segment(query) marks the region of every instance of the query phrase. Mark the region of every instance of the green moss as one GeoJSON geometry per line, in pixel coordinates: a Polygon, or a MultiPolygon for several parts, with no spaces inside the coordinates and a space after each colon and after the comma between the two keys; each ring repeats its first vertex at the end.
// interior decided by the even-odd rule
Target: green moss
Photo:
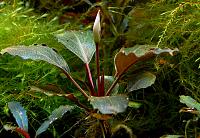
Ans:
{"type": "MultiPolygon", "coordinates": [[[[29,86],[33,86],[51,84],[61,85],[60,82],[65,81],[61,76],[60,71],[53,66],[50,66],[43,62],[24,61],[20,58],[15,56],[15,57],[6,54],[4,55],[0,55],[0,100],[0,110],[1,110],[0,114],[2,122],[2,126],[8,122],[13,122],[11,116],[8,116],[8,110],[7,103],[11,101],[20,101],[25,108],[28,112],[30,127],[30,131],[34,136],[34,131],[40,124],[53,110],[61,105],[66,104],[70,104],[70,102],[64,98],[60,97],[48,97],[43,94],[39,93],[34,93],[29,91],[29,86]]],[[[9,46],[20,45],[30,45],[36,43],[43,43],[55,48],[59,51],[63,51],[63,46],[61,46],[54,37],[54,34],[64,30],[65,26],[63,25],[59,25],[58,22],[57,17],[53,17],[49,14],[48,16],[35,14],[32,9],[26,8],[20,3],[10,3],[6,2],[1,5],[0,10],[0,50],[9,46]]],[[[3,134],[4,130],[0,133],[3,134]]]]}
{"type": "MultiPolygon", "coordinates": [[[[199,20],[200,14],[199,10],[200,4],[192,0],[186,2],[182,1],[166,1],[161,0],[159,1],[153,1],[143,5],[138,5],[134,10],[132,19],[130,22],[130,27],[127,33],[128,42],[132,45],[139,43],[140,44],[153,44],[163,48],[165,47],[169,47],[173,48],[178,47],[180,51],[177,55],[172,58],[163,58],[167,63],[160,63],[158,58],[155,63],[155,71],[157,75],[157,80],[153,87],[145,90],[134,93],[131,95],[138,100],[142,100],[144,102],[144,108],[141,109],[141,113],[132,115],[138,117],[128,123],[138,134],[138,136],[147,137],[146,135],[154,137],[156,135],[160,136],[165,133],[174,134],[184,134],[184,127],[185,123],[178,121],[182,115],[178,113],[178,110],[184,106],[179,103],[179,95],[183,94],[188,95],[192,95],[198,102],[200,99],[200,89],[199,85],[200,81],[199,65],[200,50],[199,42],[200,38],[200,27],[199,20]]],[[[192,115],[186,118],[182,117],[185,119],[192,118],[192,115]]]]}
{"type": "Polygon", "coordinates": [[[32,9],[30,9],[23,7],[19,2],[18,4],[14,6],[14,5],[5,4],[0,10],[2,14],[0,16],[0,39],[1,43],[0,45],[0,49],[2,49],[8,46],[17,45],[21,44],[28,45],[36,43],[45,43],[50,45],[51,46],[57,46],[59,45],[55,39],[54,40],[53,34],[63,30],[64,26],[58,25],[58,21],[56,16],[54,18],[49,15],[45,14],[41,15],[38,15],[32,12],[32,9]]]}

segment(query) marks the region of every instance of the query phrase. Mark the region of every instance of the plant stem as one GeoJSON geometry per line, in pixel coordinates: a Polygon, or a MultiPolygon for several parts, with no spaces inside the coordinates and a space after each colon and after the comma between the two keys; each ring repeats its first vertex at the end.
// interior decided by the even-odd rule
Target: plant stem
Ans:
{"type": "Polygon", "coordinates": [[[67,93],[71,95],[69,96],[65,96],[65,97],[73,102],[78,106],[84,109],[88,112],[89,112],[92,110],[90,109],[79,101],[72,93],[68,92],[67,93]]]}
{"type": "Polygon", "coordinates": [[[62,70],[65,75],[66,75],[68,79],[70,79],[71,82],[76,86],[86,99],[89,99],[89,96],[87,94],[80,86],[67,72],[63,70],[62,70]]]}
{"type": "Polygon", "coordinates": [[[30,138],[30,137],[29,133],[22,129],[18,127],[17,128],[16,126],[15,131],[20,134],[25,138],[30,138]]]}
{"type": "Polygon", "coordinates": [[[123,71],[119,73],[117,72],[115,76],[117,78],[115,80],[110,87],[106,93],[106,96],[109,96],[113,89],[114,88],[121,77],[132,65],[139,61],[145,61],[147,59],[152,57],[153,55],[154,57],[154,53],[152,52],[150,52],[140,57],[136,60],[130,65],[123,70],[123,71]]]}
{"type": "Polygon", "coordinates": [[[86,63],[85,66],[86,68],[86,72],[88,73],[86,73],[88,78],[89,84],[90,94],[91,96],[95,96],[95,93],[94,86],[91,73],[90,69],[89,64],[86,63]]]}
{"type": "Polygon", "coordinates": [[[99,58],[99,43],[96,43],[96,66],[97,74],[97,78],[98,92],[98,97],[100,94],[100,88],[101,90],[100,86],[101,88],[100,82],[101,84],[100,79],[100,71],[99,58]]]}
{"type": "Polygon", "coordinates": [[[109,96],[113,89],[116,85],[121,77],[122,76],[117,76],[115,80],[107,91],[106,94],[106,96],[109,96]]]}
{"type": "Polygon", "coordinates": [[[73,96],[75,95],[70,92],[66,91],[67,92],[61,91],[61,93],[50,93],[49,95],[47,91],[50,91],[47,89],[42,88],[42,89],[32,86],[31,85],[31,90],[29,91],[38,91],[48,96],[57,96],[61,97],[61,96],[66,98],[73,102],[78,106],[85,109],[85,110],[89,112],[92,110],[86,107],[86,106],[81,103],[80,102],[77,98],[78,97],[73,96]]]}
{"type": "Polygon", "coordinates": [[[101,76],[101,87],[99,88],[101,88],[100,92],[100,96],[104,96],[105,95],[104,84],[104,70],[101,76]]]}

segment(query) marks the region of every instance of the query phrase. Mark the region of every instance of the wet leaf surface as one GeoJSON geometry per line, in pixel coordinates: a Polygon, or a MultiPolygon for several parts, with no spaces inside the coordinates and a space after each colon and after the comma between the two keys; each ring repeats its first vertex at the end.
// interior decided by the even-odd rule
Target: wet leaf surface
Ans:
{"type": "Polygon", "coordinates": [[[69,68],[66,62],[63,57],[58,54],[51,48],[45,46],[39,45],[33,45],[31,46],[14,46],[6,48],[1,51],[1,54],[8,53],[15,56],[18,56],[24,59],[40,60],[45,61],[58,67],[68,72],[69,72],[69,68]]]}
{"type": "Polygon", "coordinates": [[[48,120],[47,120],[43,123],[42,124],[38,129],[36,132],[36,136],[37,136],[47,130],[50,124],[51,124],[56,120],[60,118],[67,112],[72,110],[73,108],[74,110],[74,106],[64,105],[66,106],[61,105],[59,108],[55,109],[52,113],[48,118],[48,120]]]}
{"type": "Polygon", "coordinates": [[[194,108],[198,110],[200,113],[200,103],[199,103],[194,99],[192,97],[188,96],[181,95],[180,98],[180,102],[185,104],[190,108],[194,108]]]}
{"type": "Polygon", "coordinates": [[[26,114],[26,110],[23,108],[19,102],[11,101],[13,102],[9,102],[8,105],[8,106],[16,121],[19,127],[25,131],[28,132],[28,119],[26,114]]]}
{"type": "Polygon", "coordinates": [[[91,60],[94,54],[96,49],[95,44],[93,38],[92,32],[90,31],[67,31],[61,34],[57,34],[56,36],[59,42],[61,43],[68,49],[76,55],[85,63],[89,63],[91,60]]]}
{"type": "Polygon", "coordinates": [[[133,79],[130,81],[128,83],[127,89],[129,92],[143,88],[146,88],[152,85],[152,83],[153,85],[156,79],[156,76],[153,74],[149,72],[141,72],[143,73],[139,73],[132,76],[133,79]]]}
{"type": "Polygon", "coordinates": [[[114,114],[121,113],[125,111],[128,105],[128,101],[129,101],[127,96],[121,95],[116,95],[118,96],[113,96],[97,97],[92,97],[90,98],[90,102],[92,105],[94,109],[98,109],[102,114],[114,114]]]}
{"type": "Polygon", "coordinates": [[[157,48],[156,49],[154,45],[136,45],[136,46],[129,48],[122,48],[115,56],[114,60],[116,73],[115,75],[118,76],[122,75],[125,71],[126,71],[134,64],[140,61],[143,61],[148,59],[154,56],[155,55],[163,54],[164,53],[168,53],[173,56],[174,52],[178,52],[178,50],[177,48],[173,50],[172,50],[168,48],[164,49],[157,48]]]}

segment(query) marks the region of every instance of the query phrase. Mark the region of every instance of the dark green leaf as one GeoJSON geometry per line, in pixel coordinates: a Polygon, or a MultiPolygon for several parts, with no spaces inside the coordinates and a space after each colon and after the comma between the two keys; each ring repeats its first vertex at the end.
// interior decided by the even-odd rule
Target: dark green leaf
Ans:
{"type": "Polygon", "coordinates": [[[8,105],[8,106],[11,111],[11,112],[13,115],[19,127],[25,131],[28,132],[28,121],[26,113],[26,111],[21,105],[19,102],[11,101],[13,102],[9,102],[8,105]]]}
{"type": "Polygon", "coordinates": [[[15,55],[19,56],[24,59],[40,60],[45,61],[58,67],[68,72],[69,72],[69,68],[63,57],[59,55],[51,48],[39,45],[35,46],[14,46],[6,48],[1,51],[1,54],[8,53],[15,56],[15,55]]]}
{"type": "Polygon", "coordinates": [[[64,105],[66,106],[61,106],[53,111],[52,113],[48,118],[48,120],[47,120],[40,126],[36,132],[36,136],[37,136],[47,130],[50,124],[51,124],[56,120],[62,117],[67,111],[71,111],[74,107],[75,106],[64,105]]]}
{"type": "Polygon", "coordinates": [[[95,44],[93,38],[92,32],[90,31],[84,31],[86,32],[78,31],[66,31],[65,33],[59,34],[55,36],[57,37],[59,42],[60,42],[68,49],[76,55],[85,63],[89,63],[91,60],[93,56],[96,49],[95,44]]]}
{"type": "Polygon", "coordinates": [[[144,73],[139,73],[132,76],[133,80],[132,80],[128,82],[128,86],[127,88],[129,92],[132,91],[137,90],[142,88],[146,88],[152,85],[152,83],[153,85],[156,79],[156,76],[153,74],[149,72],[142,72],[144,73]]]}
{"type": "Polygon", "coordinates": [[[128,105],[128,101],[129,101],[127,96],[119,95],[117,96],[113,96],[97,97],[92,97],[90,98],[90,102],[92,105],[94,109],[98,109],[102,114],[114,114],[121,113],[125,111],[128,105]]]}

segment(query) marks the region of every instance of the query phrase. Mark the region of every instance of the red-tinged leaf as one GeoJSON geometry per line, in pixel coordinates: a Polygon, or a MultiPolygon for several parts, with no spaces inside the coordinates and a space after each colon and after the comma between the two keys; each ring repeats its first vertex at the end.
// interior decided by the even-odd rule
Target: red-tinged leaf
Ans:
{"type": "Polygon", "coordinates": [[[138,57],[133,53],[131,53],[127,55],[122,51],[122,52],[117,53],[114,60],[115,60],[115,65],[116,75],[120,75],[119,76],[125,72],[130,66],[138,61],[138,57]]]}
{"type": "Polygon", "coordinates": [[[156,46],[150,45],[136,45],[136,46],[129,48],[123,48],[115,55],[115,59],[114,60],[115,64],[116,76],[120,76],[121,75],[126,71],[134,64],[140,61],[146,60],[154,56],[155,55],[157,55],[165,53],[170,53],[168,54],[173,55],[173,53],[178,51],[178,49],[177,48],[173,50],[172,50],[168,48],[162,49],[154,47],[156,46]]]}

